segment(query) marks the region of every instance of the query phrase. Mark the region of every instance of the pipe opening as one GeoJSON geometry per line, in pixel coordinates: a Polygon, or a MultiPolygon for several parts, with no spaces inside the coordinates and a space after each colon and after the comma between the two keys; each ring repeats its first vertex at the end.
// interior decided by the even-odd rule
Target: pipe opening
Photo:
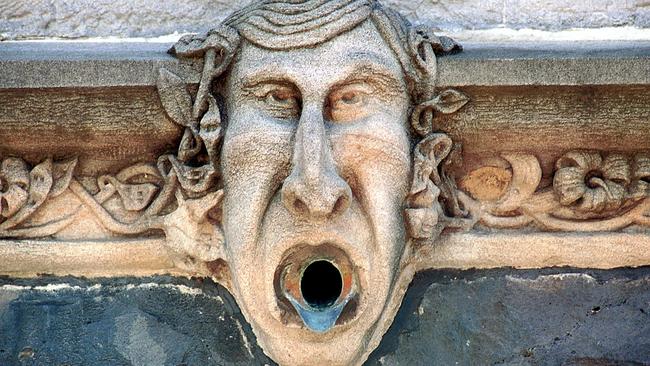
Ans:
{"type": "Polygon", "coordinates": [[[304,270],[301,280],[300,287],[303,297],[306,303],[313,308],[318,309],[324,309],[334,304],[341,294],[343,285],[341,273],[331,262],[324,260],[320,260],[312,263],[304,270]]]}

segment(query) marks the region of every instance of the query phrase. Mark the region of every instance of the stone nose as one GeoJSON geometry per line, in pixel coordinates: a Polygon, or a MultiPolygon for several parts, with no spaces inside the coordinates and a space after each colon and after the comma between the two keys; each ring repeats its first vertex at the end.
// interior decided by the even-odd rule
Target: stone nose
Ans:
{"type": "Polygon", "coordinates": [[[282,199],[285,206],[292,213],[300,217],[314,219],[330,218],[341,214],[346,211],[350,204],[351,192],[349,185],[341,178],[336,169],[332,156],[330,144],[325,129],[321,108],[304,108],[299,123],[295,137],[295,144],[293,150],[293,166],[290,174],[285,180],[282,187],[282,199]]]}

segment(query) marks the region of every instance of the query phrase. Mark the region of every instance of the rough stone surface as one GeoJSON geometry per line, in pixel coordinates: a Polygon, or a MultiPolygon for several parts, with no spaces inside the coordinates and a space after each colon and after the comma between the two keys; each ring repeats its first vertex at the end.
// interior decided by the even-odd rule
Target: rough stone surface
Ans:
{"type": "Polygon", "coordinates": [[[425,272],[416,276],[392,327],[370,359],[368,365],[559,365],[644,365],[650,363],[650,267],[645,269],[601,271],[554,269],[530,271],[515,271],[507,270],[452,272],[438,271],[425,272]]]}
{"type": "MultiPolygon", "coordinates": [[[[105,36],[131,37],[138,36],[156,36],[179,32],[196,32],[203,31],[217,24],[231,12],[249,2],[245,0],[226,1],[222,0],[195,0],[185,1],[173,0],[151,1],[105,0],[89,2],[83,1],[32,0],[26,1],[0,0],[0,36],[8,39],[35,37],[82,37],[105,36]]],[[[642,0],[594,0],[590,1],[554,0],[417,0],[385,0],[384,4],[393,6],[414,21],[433,24],[440,29],[451,31],[466,29],[482,29],[499,27],[553,30],[617,26],[649,27],[650,23],[650,5],[642,0]]]]}
{"type": "MultiPolygon", "coordinates": [[[[604,271],[557,269],[522,271],[509,270],[475,271],[430,271],[418,275],[409,290],[393,325],[366,365],[466,365],[477,364],[524,365],[641,365],[650,363],[650,268],[604,271]]],[[[202,365],[273,364],[261,351],[231,296],[215,283],[164,277],[138,279],[89,280],[66,278],[43,278],[36,280],[0,279],[0,365],[202,365]]]]}
{"type": "Polygon", "coordinates": [[[112,280],[90,281],[66,278],[19,281],[0,280],[0,314],[0,365],[16,365],[235,365],[272,364],[257,346],[253,335],[231,296],[221,287],[213,283],[165,277],[136,279],[130,278],[112,280]]]}

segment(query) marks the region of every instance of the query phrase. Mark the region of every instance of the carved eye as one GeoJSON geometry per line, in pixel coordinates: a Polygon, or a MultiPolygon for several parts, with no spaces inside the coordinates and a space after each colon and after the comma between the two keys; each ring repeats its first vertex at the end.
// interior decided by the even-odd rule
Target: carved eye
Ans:
{"type": "Polygon", "coordinates": [[[335,122],[347,122],[361,119],[367,116],[369,112],[368,103],[371,91],[368,85],[360,84],[350,84],[342,87],[332,92],[329,98],[329,118],[335,122]]]}
{"type": "Polygon", "coordinates": [[[264,96],[263,100],[266,105],[268,110],[274,117],[284,119],[291,119],[299,117],[301,105],[300,104],[300,98],[298,92],[293,88],[286,86],[277,85],[269,89],[264,96]]]}
{"type": "Polygon", "coordinates": [[[283,103],[288,104],[292,102],[296,98],[291,95],[290,91],[282,89],[277,89],[268,93],[267,96],[268,102],[273,103],[283,103]]]}

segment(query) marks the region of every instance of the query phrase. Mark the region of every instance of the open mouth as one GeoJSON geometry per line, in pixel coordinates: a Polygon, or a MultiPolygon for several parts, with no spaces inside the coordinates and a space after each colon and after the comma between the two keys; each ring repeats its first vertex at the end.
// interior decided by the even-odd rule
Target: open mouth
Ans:
{"type": "Polygon", "coordinates": [[[285,311],[285,322],[292,322],[298,321],[314,332],[323,333],[353,317],[356,310],[356,300],[359,291],[356,278],[351,261],[343,251],[334,246],[326,244],[319,246],[302,246],[294,249],[285,258],[276,271],[276,296],[280,305],[285,311]]]}

